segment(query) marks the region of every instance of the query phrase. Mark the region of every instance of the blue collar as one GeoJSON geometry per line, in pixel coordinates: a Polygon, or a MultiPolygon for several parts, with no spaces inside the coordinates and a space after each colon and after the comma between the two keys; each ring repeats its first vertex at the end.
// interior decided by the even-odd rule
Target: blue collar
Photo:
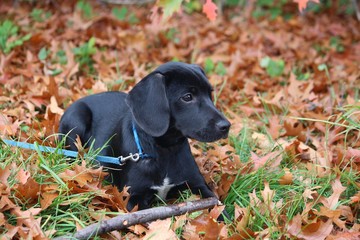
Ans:
{"type": "Polygon", "coordinates": [[[140,141],[137,130],[136,129],[135,123],[133,120],[132,125],[132,129],[134,137],[135,142],[138,150],[138,153],[141,159],[147,158],[148,159],[154,158],[151,155],[143,153],[143,151],[140,141]]]}

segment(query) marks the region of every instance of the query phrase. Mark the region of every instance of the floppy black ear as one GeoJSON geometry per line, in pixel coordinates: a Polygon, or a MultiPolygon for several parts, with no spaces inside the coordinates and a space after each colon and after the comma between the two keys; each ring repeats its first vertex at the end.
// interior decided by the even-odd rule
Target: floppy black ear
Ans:
{"type": "Polygon", "coordinates": [[[162,74],[158,73],[152,73],[146,77],[139,82],[129,93],[126,99],[126,102],[130,108],[137,124],[147,133],[155,137],[163,135],[167,130],[169,126],[170,118],[170,109],[168,101],[166,94],[165,85],[165,78],[162,74]]]}
{"type": "Polygon", "coordinates": [[[198,65],[196,64],[191,64],[192,68],[196,70],[198,72],[206,77],[205,71],[198,65]]]}

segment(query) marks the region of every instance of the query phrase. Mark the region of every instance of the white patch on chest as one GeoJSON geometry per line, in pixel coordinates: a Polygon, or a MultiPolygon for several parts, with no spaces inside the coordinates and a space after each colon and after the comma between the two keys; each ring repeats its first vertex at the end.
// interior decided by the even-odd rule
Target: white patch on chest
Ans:
{"type": "Polygon", "coordinates": [[[163,184],[159,186],[153,186],[150,188],[157,191],[157,195],[162,199],[165,200],[167,195],[171,188],[175,186],[175,184],[170,184],[170,180],[167,176],[163,181],[163,184]]]}

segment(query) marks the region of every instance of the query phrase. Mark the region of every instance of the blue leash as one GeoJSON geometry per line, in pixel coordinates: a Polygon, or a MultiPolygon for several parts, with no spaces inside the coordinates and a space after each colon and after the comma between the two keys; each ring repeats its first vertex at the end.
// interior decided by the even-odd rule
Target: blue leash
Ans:
{"type": "Polygon", "coordinates": [[[133,120],[132,127],[133,133],[135,142],[137,146],[139,156],[143,159],[144,158],[153,158],[153,157],[147,154],[143,153],[143,152],[140,142],[138,134],[136,128],[135,123],[133,120]]]}
{"type": "MultiPolygon", "coordinates": [[[[12,140],[2,139],[1,141],[5,142],[8,145],[17,147],[25,149],[35,150],[39,150],[42,152],[48,152],[46,153],[56,152],[63,155],[76,158],[78,156],[78,152],[76,151],[67,150],[63,149],[49,147],[36,144],[31,144],[29,143],[16,141],[12,140]]],[[[115,164],[119,165],[120,163],[120,159],[115,157],[103,156],[96,156],[95,159],[100,162],[115,164]]]]}
{"type": "MultiPolygon", "coordinates": [[[[141,159],[146,158],[152,158],[149,154],[144,154],[142,149],[137,131],[134,123],[133,122],[132,127],[134,138],[138,151],[139,152],[134,154],[130,153],[129,156],[124,157],[122,156],[118,157],[102,156],[95,156],[95,160],[104,163],[108,163],[118,165],[124,165],[127,160],[138,161],[141,157],[141,159]]],[[[78,152],[76,151],[62,149],[50,147],[39,145],[37,143],[33,144],[12,140],[2,139],[0,140],[4,142],[8,145],[17,147],[25,149],[35,150],[39,150],[42,152],[46,152],[50,153],[52,152],[56,152],[63,155],[76,158],[78,156],[78,152]]]]}

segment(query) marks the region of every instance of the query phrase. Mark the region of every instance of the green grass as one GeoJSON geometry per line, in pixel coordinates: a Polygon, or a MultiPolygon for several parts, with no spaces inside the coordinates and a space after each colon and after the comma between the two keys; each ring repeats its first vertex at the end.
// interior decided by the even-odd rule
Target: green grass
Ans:
{"type": "Polygon", "coordinates": [[[23,45],[24,42],[29,40],[31,38],[31,34],[27,34],[23,36],[19,36],[19,27],[14,23],[10,20],[6,20],[2,22],[0,22],[0,49],[3,53],[8,54],[12,51],[13,48],[23,45]]]}
{"type": "MultiPolygon", "coordinates": [[[[55,198],[50,206],[35,216],[35,220],[41,218],[41,229],[49,237],[55,237],[75,232],[78,226],[84,227],[96,221],[91,216],[95,211],[89,207],[93,199],[99,196],[99,191],[89,191],[78,193],[72,191],[64,181],[58,176],[66,170],[73,170],[75,165],[81,165],[81,159],[77,158],[70,161],[65,157],[56,153],[43,153],[36,151],[27,151],[16,148],[9,147],[3,144],[0,149],[0,168],[2,169],[15,163],[17,167],[12,169],[8,182],[10,188],[14,187],[19,182],[16,178],[17,173],[21,168],[30,172],[33,179],[42,187],[53,185],[59,195],[55,198]]],[[[41,195],[38,196],[37,202],[31,204],[27,201],[17,198],[16,191],[11,191],[9,198],[15,203],[24,211],[31,207],[40,208],[41,195]]],[[[16,225],[17,219],[10,211],[5,211],[4,214],[9,223],[16,225]]],[[[7,229],[3,226],[0,226],[0,232],[6,233],[7,229]]],[[[106,208],[102,211],[96,211],[96,213],[105,215],[106,208]]],[[[87,159],[89,168],[92,163],[91,159],[87,159]]],[[[57,148],[62,148],[61,142],[57,148]]],[[[119,214],[115,212],[113,214],[119,214]]]]}
{"type": "MultiPolygon", "coordinates": [[[[285,227],[296,214],[302,214],[307,203],[311,203],[313,209],[318,209],[323,204],[319,203],[320,196],[329,197],[333,193],[332,186],[333,181],[338,177],[340,177],[341,184],[346,187],[339,200],[338,205],[351,206],[350,198],[356,194],[360,189],[359,185],[360,175],[356,169],[352,169],[350,163],[340,168],[335,166],[331,169],[330,174],[321,177],[314,171],[310,171],[306,168],[306,164],[295,160],[295,156],[289,156],[285,151],[280,149],[282,153],[282,160],[280,166],[275,169],[271,166],[271,160],[263,167],[255,171],[250,171],[247,173],[239,172],[224,202],[228,211],[232,216],[234,212],[234,205],[251,210],[248,226],[253,232],[260,232],[265,229],[270,229],[274,231],[269,235],[274,239],[285,237],[286,231],[285,227]],[[255,190],[256,196],[263,202],[267,201],[261,197],[261,191],[263,191],[265,186],[265,182],[269,182],[269,188],[275,192],[272,202],[275,204],[282,200],[280,207],[272,209],[261,209],[261,207],[252,205],[250,196],[255,190]],[[279,180],[285,173],[285,169],[289,169],[293,176],[293,183],[288,185],[281,185],[279,180]],[[303,197],[304,190],[313,190],[317,192],[314,199],[307,199],[303,197]]],[[[349,137],[359,136],[360,125],[355,114],[359,114],[360,110],[359,106],[346,106],[341,109],[342,113],[336,121],[324,121],[313,119],[298,118],[298,120],[305,121],[317,121],[328,125],[328,131],[335,126],[340,126],[345,127],[343,131],[339,133],[349,137]]],[[[258,128],[250,127],[248,123],[251,119],[244,119],[245,126],[240,132],[239,136],[230,136],[230,141],[243,163],[249,163],[250,152],[257,149],[256,142],[251,137],[252,133],[258,131],[266,133],[262,127],[258,128]]],[[[270,109],[264,104],[265,113],[257,115],[257,118],[265,124],[268,123],[268,119],[276,113],[270,109]]],[[[360,214],[355,212],[355,218],[359,219],[360,214]]],[[[328,134],[326,132],[324,138],[327,138],[328,134]]],[[[272,151],[270,148],[265,154],[272,151]]],[[[286,114],[286,109],[284,109],[284,117],[286,114]]],[[[273,148],[274,151],[280,148],[273,148]]],[[[355,223],[359,223],[358,219],[355,223]]]]}
{"type": "MultiPolygon", "coordinates": [[[[248,209],[250,216],[247,227],[255,232],[260,232],[269,228],[271,238],[276,239],[286,236],[286,226],[296,214],[302,214],[307,203],[312,204],[312,208],[319,210],[320,205],[319,200],[321,196],[328,197],[332,195],[332,183],[338,176],[346,190],[342,193],[338,204],[351,206],[350,197],[354,196],[359,190],[360,175],[349,163],[341,168],[337,167],[332,168],[330,174],[321,177],[314,171],[309,171],[304,163],[295,161],[295,156],[290,156],[273,141],[269,138],[270,143],[274,146],[268,149],[261,149],[263,155],[275,150],[280,151],[282,161],[278,167],[273,169],[271,162],[255,171],[242,172],[237,175],[225,201],[227,211],[233,216],[234,212],[234,205],[248,209]],[[271,208],[265,208],[268,199],[263,199],[261,193],[264,189],[266,181],[274,194],[271,202],[276,206],[271,208]],[[288,185],[280,185],[280,179],[285,173],[286,168],[293,176],[293,182],[288,185]],[[304,198],[303,194],[306,190],[313,190],[317,192],[312,199],[304,198]],[[261,205],[252,205],[250,196],[254,191],[261,205]]],[[[111,212],[107,209],[95,210],[91,207],[93,200],[99,196],[99,191],[73,192],[59,176],[63,172],[67,170],[73,170],[76,165],[81,165],[81,159],[69,159],[57,153],[43,153],[39,151],[27,151],[7,146],[3,144],[0,149],[0,168],[3,169],[15,163],[17,167],[12,169],[8,182],[9,187],[13,188],[18,182],[16,175],[20,168],[30,172],[33,179],[41,186],[55,185],[59,194],[49,207],[39,213],[35,218],[41,218],[41,229],[51,238],[75,232],[78,226],[85,227],[95,222],[92,214],[99,214],[103,216],[120,214],[116,212],[111,212]]],[[[245,126],[238,136],[230,136],[230,143],[235,149],[244,164],[248,164],[252,161],[250,152],[258,150],[257,142],[251,137],[254,132],[260,132],[266,135],[266,129],[262,127],[249,127],[251,119],[244,119],[245,126]]],[[[318,121],[329,125],[328,130],[333,126],[342,126],[346,128],[340,133],[352,137],[358,133],[360,129],[356,116],[360,110],[358,106],[346,106],[341,109],[343,114],[335,121],[318,121]]],[[[26,200],[17,198],[16,191],[11,191],[10,199],[24,211],[32,207],[40,207],[41,196],[38,197],[37,202],[31,204],[26,200]]],[[[264,105],[265,113],[257,115],[265,125],[276,112],[264,105]]],[[[17,217],[9,211],[4,211],[5,217],[10,224],[16,225],[17,217]]],[[[192,196],[189,191],[184,191],[176,202],[191,200],[192,196]]],[[[176,229],[177,236],[181,237],[185,224],[176,229]]],[[[189,218],[194,218],[202,212],[196,212],[189,215],[189,218]]],[[[94,163],[88,158],[88,167],[92,167],[94,163]]],[[[7,229],[2,225],[0,232],[6,233],[7,229]]],[[[205,144],[201,145],[204,151],[209,147],[205,144]]],[[[356,219],[360,219],[360,214],[357,212],[356,219]]],[[[311,119],[300,119],[304,121],[311,121],[311,119]]],[[[62,148],[62,142],[56,148],[62,148]]],[[[158,201],[158,205],[167,204],[158,201]]],[[[237,224],[233,222],[228,224],[237,224]]]]}

